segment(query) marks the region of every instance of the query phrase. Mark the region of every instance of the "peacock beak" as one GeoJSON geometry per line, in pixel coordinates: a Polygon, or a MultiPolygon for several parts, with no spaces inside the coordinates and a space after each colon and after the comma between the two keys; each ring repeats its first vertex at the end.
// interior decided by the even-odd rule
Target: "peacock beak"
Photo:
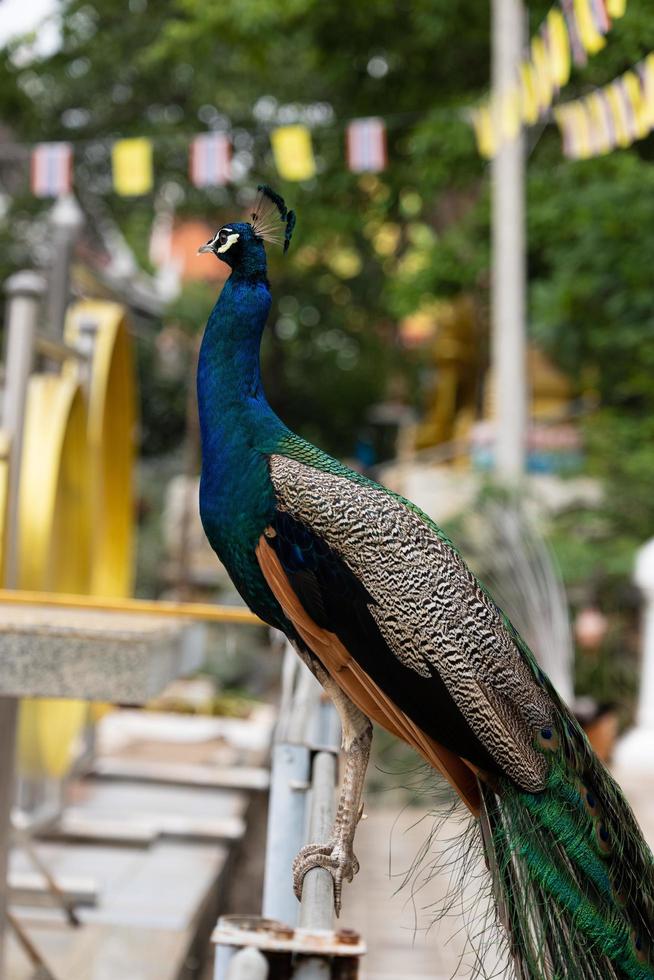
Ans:
{"type": "Polygon", "coordinates": [[[213,252],[212,242],[209,242],[199,247],[197,254],[209,253],[213,252]]]}

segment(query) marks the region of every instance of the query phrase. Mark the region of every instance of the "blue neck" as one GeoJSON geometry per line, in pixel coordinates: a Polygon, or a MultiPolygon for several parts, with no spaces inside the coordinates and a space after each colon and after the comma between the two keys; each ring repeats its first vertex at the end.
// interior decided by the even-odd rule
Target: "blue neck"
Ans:
{"type": "Polygon", "coordinates": [[[272,297],[265,282],[252,283],[238,279],[232,274],[223,289],[209,317],[201,345],[198,367],[198,396],[201,422],[206,412],[213,416],[219,408],[223,409],[246,398],[262,394],[259,357],[261,339],[272,297]]]}
{"type": "Polygon", "coordinates": [[[237,588],[246,601],[263,619],[282,628],[287,624],[279,607],[263,578],[255,556],[256,545],[274,514],[276,503],[269,472],[268,453],[277,451],[280,437],[288,431],[269,406],[262,388],[259,361],[260,342],[271,304],[271,295],[265,275],[246,277],[234,272],[226,284],[209,318],[201,346],[198,368],[197,386],[202,445],[202,470],[200,486],[200,514],[207,537],[226,567],[237,588]]]}
{"type": "Polygon", "coordinates": [[[255,446],[273,445],[276,437],[286,429],[268,404],[262,386],[259,357],[261,339],[271,304],[271,296],[264,269],[264,275],[243,275],[235,269],[225,285],[210,315],[201,346],[198,367],[197,388],[202,444],[202,479],[206,489],[218,494],[228,475],[232,483],[241,474],[249,454],[255,446]]]}

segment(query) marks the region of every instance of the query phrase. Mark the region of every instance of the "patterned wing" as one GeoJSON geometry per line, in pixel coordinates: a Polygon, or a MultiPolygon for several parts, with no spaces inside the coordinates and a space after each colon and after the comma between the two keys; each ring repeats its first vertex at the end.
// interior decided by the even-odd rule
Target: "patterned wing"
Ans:
{"type": "Polygon", "coordinates": [[[502,616],[452,546],[438,534],[426,517],[378,485],[356,481],[279,454],[270,456],[270,472],[278,503],[278,516],[269,540],[297,597],[314,622],[335,634],[357,664],[421,731],[484,770],[504,772],[525,790],[538,791],[545,785],[549,762],[535,743],[552,728],[555,708],[521,653],[502,616]]]}

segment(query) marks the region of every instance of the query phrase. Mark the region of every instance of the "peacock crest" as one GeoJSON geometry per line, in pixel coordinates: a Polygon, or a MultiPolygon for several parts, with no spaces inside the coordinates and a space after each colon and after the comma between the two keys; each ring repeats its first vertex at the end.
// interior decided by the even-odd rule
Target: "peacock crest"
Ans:
{"type": "Polygon", "coordinates": [[[250,224],[257,237],[267,242],[282,245],[285,253],[288,249],[296,221],[295,211],[287,209],[284,199],[266,184],[258,186],[258,196],[250,215],[250,224]]]}

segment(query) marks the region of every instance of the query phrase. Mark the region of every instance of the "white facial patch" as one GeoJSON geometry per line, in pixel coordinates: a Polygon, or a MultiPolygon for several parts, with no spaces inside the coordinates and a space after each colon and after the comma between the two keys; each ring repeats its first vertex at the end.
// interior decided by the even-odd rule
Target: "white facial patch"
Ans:
{"type": "Polygon", "coordinates": [[[228,235],[226,242],[217,249],[217,253],[223,253],[227,251],[239,238],[239,233],[232,233],[228,235]]]}

